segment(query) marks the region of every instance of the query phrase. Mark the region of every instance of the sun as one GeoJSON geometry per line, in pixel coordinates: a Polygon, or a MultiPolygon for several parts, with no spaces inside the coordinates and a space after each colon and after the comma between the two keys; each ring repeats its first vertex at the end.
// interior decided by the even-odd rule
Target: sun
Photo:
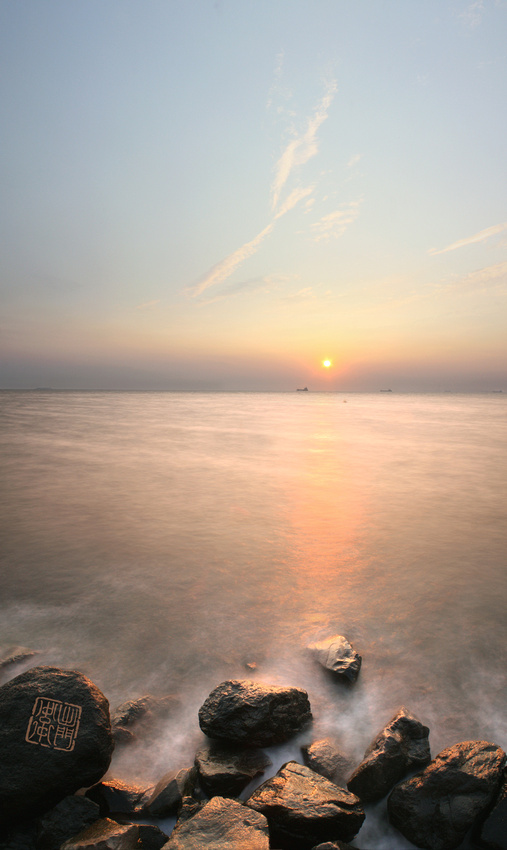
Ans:
{"type": "Polygon", "coordinates": [[[322,365],[326,368],[327,368],[331,367],[332,363],[332,361],[328,359],[322,361],[322,365]]]}

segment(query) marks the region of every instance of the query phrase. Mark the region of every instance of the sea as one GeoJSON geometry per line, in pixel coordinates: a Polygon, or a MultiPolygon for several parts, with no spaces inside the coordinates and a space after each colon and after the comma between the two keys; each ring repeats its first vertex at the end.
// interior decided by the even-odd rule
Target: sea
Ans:
{"type": "MultiPolygon", "coordinates": [[[[429,727],[432,755],[461,740],[484,739],[507,749],[507,393],[439,394],[286,392],[282,393],[4,391],[0,393],[1,509],[0,646],[22,645],[38,652],[34,658],[3,672],[3,682],[36,663],[83,671],[105,693],[112,707],[146,694],[177,696],[174,709],[135,742],[116,749],[108,775],[148,786],[170,770],[190,766],[203,738],[196,719],[199,707],[213,688],[226,679],[248,679],[305,688],[312,707],[314,725],[285,745],[269,749],[273,773],[288,759],[301,760],[301,745],[331,735],[355,765],[370,741],[403,705],[429,727]],[[357,683],[348,686],[326,673],[309,653],[308,643],[337,634],[344,635],[364,659],[357,683]]],[[[403,850],[412,846],[387,821],[384,801],[368,808],[366,822],[353,844],[373,850],[403,850]]]]}

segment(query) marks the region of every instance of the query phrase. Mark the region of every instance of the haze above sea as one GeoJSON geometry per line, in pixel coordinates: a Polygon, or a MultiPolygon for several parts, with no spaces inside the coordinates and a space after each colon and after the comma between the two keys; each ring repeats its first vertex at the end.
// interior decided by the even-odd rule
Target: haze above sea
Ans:
{"type": "MultiPolygon", "coordinates": [[[[176,694],[181,707],[159,725],[151,738],[115,752],[110,775],[152,783],[170,769],[188,766],[201,739],[196,712],[210,691],[225,678],[248,678],[306,688],[314,715],[314,728],[275,754],[274,767],[297,754],[297,745],[323,735],[335,735],[356,764],[372,738],[403,704],[429,726],[432,755],[456,741],[479,738],[507,747],[506,694],[507,396],[500,394],[442,394],[83,392],[0,392],[1,498],[0,645],[23,645],[39,651],[36,662],[81,670],[101,688],[113,706],[144,694],[176,694]],[[326,675],[307,652],[307,643],[337,633],[345,635],[364,658],[358,683],[346,688],[326,675]]],[[[376,820],[387,847],[411,846],[376,820]]],[[[357,840],[360,847],[373,834],[361,831],[357,840]]]]}

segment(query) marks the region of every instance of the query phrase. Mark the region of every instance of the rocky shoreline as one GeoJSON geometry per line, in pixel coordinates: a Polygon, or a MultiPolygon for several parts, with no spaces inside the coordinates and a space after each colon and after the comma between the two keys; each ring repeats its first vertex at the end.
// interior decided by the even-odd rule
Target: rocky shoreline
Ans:
{"type": "MultiPolygon", "coordinates": [[[[485,741],[462,741],[431,758],[428,727],[403,706],[376,736],[357,765],[330,739],[313,740],[301,748],[301,761],[289,761],[262,783],[262,776],[272,763],[262,748],[286,742],[305,729],[311,739],[312,712],[307,692],[297,687],[278,687],[251,680],[228,680],[217,685],[198,710],[198,721],[207,741],[196,751],[194,763],[156,778],[150,787],[142,787],[106,777],[115,746],[126,747],[150,719],[163,716],[174,708],[174,698],[145,696],[126,702],[110,714],[107,697],[82,673],[41,665],[27,670],[0,687],[0,850],[233,850],[346,850],[362,828],[370,802],[385,805],[389,821],[412,845],[428,850],[452,850],[463,845],[491,850],[507,850],[507,778],[505,753],[498,745],[485,741]],[[156,823],[175,816],[176,825],[169,836],[156,823]],[[254,780],[259,783],[245,800],[238,798],[254,780]]],[[[343,636],[335,635],[309,647],[319,664],[354,685],[360,670],[362,659],[343,636]]],[[[0,656],[0,668],[36,654],[17,646],[0,656]]]]}

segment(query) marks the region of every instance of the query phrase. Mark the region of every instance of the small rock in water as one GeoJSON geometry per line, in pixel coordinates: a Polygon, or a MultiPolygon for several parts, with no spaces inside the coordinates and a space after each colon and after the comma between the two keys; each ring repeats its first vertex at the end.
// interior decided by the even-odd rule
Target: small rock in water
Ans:
{"type": "Polygon", "coordinates": [[[0,648],[0,671],[4,668],[21,662],[38,654],[38,652],[22,646],[15,646],[13,647],[8,647],[0,648]]]}
{"type": "Polygon", "coordinates": [[[64,842],[61,846],[61,850],[139,850],[139,828],[137,824],[121,824],[109,819],[100,819],[75,836],[64,842]]]}
{"type": "Polygon", "coordinates": [[[263,815],[247,807],[238,801],[215,796],[207,803],[191,818],[182,822],[178,821],[166,845],[164,850],[196,850],[200,848],[213,850],[269,850],[269,837],[267,820],[263,815]]]}
{"type": "Polygon", "coordinates": [[[197,750],[195,761],[202,789],[210,796],[218,795],[225,797],[237,797],[253,778],[262,775],[266,768],[271,765],[271,761],[265,753],[259,749],[247,748],[240,749],[220,742],[212,742],[197,750]]]}
{"type": "Polygon", "coordinates": [[[388,798],[388,811],[390,821],[406,838],[417,846],[429,850],[452,850],[460,845],[468,831],[488,809],[497,793],[505,761],[505,752],[495,745],[484,741],[465,741],[445,749],[423,770],[410,779],[395,787],[388,798]]]}
{"type": "Polygon", "coordinates": [[[108,701],[97,687],[81,673],[53,667],[35,667],[21,674],[0,688],[0,825],[9,824],[26,815],[38,816],[56,805],[61,799],[97,782],[108,769],[113,750],[108,701]]]}
{"type": "Polygon", "coordinates": [[[100,807],[100,815],[104,817],[112,813],[125,813],[136,816],[142,812],[147,799],[153,789],[126,783],[117,779],[108,779],[89,788],[86,792],[86,797],[95,803],[100,807]]]}
{"type": "Polygon", "coordinates": [[[338,786],[306,767],[295,762],[288,762],[270,779],[257,788],[245,804],[265,815],[268,821],[274,847],[302,850],[309,850],[321,842],[339,839],[345,841],[351,841],[359,830],[365,817],[360,801],[354,794],[338,786]]]}
{"type": "Polygon", "coordinates": [[[336,635],[317,642],[309,644],[308,648],[312,653],[316,659],[323,667],[340,676],[346,678],[352,682],[356,682],[361,666],[362,658],[346,639],[346,638],[340,635],[336,635]]]}
{"type": "Polygon", "coordinates": [[[415,717],[402,707],[366,750],[363,761],[355,770],[347,783],[347,788],[366,802],[373,802],[387,795],[394,785],[406,776],[409,771],[426,766],[431,760],[430,749],[428,740],[429,728],[425,726],[415,717]]]}
{"type": "Polygon", "coordinates": [[[168,840],[168,836],[164,833],[155,825],[139,824],[139,843],[138,850],[160,850],[168,840]]]}
{"type": "Polygon", "coordinates": [[[304,728],[312,719],[311,710],[306,691],[296,688],[271,686],[248,680],[230,680],[222,683],[214,689],[199,710],[199,723],[204,734],[213,739],[218,739],[254,747],[262,747],[284,742],[304,728]]]}
{"type": "Polygon", "coordinates": [[[145,804],[145,813],[151,816],[162,818],[176,814],[182,804],[184,798],[192,796],[197,778],[195,767],[182,769],[178,771],[170,771],[161,778],[153,789],[145,804]]]}
{"type": "Polygon", "coordinates": [[[345,755],[331,738],[324,738],[302,747],[303,759],[306,765],[314,771],[340,786],[344,785],[353,765],[350,758],[345,755]]]}
{"type": "Polygon", "coordinates": [[[156,697],[148,695],[132,700],[127,700],[115,709],[111,717],[111,723],[114,738],[117,743],[127,743],[134,740],[136,736],[131,727],[136,726],[140,727],[149,725],[155,720],[173,710],[179,703],[176,697],[169,695],[162,697],[156,697]]]}

